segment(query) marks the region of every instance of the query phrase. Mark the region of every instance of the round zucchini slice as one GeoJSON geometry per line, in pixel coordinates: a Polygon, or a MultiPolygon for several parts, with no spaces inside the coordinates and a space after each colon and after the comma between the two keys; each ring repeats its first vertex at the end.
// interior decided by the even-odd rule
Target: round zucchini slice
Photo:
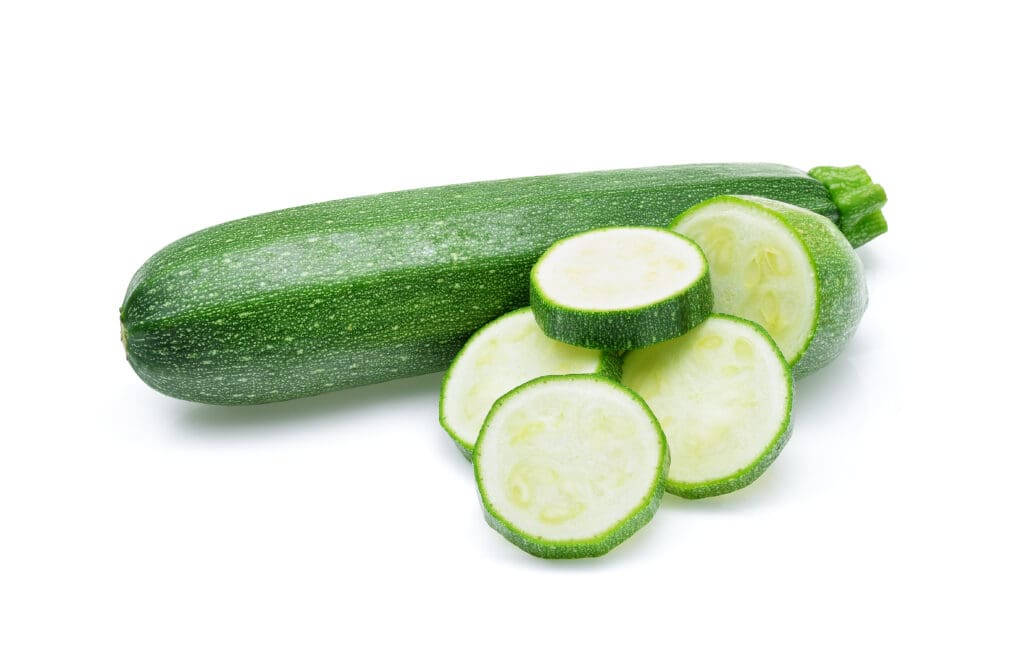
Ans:
{"type": "Polygon", "coordinates": [[[475,474],[486,521],[507,539],[532,555],[550,558],[601,556],[625,540],[652,518],[661,500],[669,459],[665,436],[649,407],[635,393],[606,378],[584,375],[542,377],[517,387],[499,399],[488,414],[474,451],[475,474]]]}
{"type": "Polygon", "coordinates": [[[547,335],[566,343],[595,349],[624,350],[647,346],[682,334],[705,319],[712,310],[712,292],[707,262],[700,248],[693,242],[664,228],[606,228],[582,233],[555,243],[542,255],[531,272],[531,303],[538,323],[547,335]]]}
{"type": "Polygon", "coordinates": [[[716,314],[682,337],[625,354],[623,365],[623,383],[646,400],[663,427],[672,456],[666,491],[687,498],[700,498],[727,493],[744,487],[761,475],[773,462],[790,436],[793,383],[789,366],[771,337],[758,325],[742,319],[716,314]]]}

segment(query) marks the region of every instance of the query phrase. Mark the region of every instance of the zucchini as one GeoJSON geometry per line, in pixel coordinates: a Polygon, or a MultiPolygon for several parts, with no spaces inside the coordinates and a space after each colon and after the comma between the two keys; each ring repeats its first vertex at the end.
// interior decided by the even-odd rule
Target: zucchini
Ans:
{"type": "Polygon", "coordinates": [[[542,255],[531,272],[531,304],[538,323],[546,334],[563,342],[596,349],[623,350],[643,347],[681,335],[708,317],[712,308],[712,293],[707,262],[700,248],[693,242],[670,230],[659,228],[602,228],[558,241],[542,255]]]}
{"type": "Polygon", "coordinates": [[[652,518],[660,503],[669,462],[665,435],[647,404],[634,393],[605,378],[586,375],[541,377],[518,387],[499,398],[487,416],[474,451],[474,472],[486,521],[510,541],[533,555],[552,558],[570,558],[602,555],[622,542],[652,518]]]}
{"type": "Polygon", "coordinates": [[[868,298],[863,268],[858,256],[836,226],[820,215],[802,208],[772,200],[749,196],[720,196],[694,206],[680,216],[670,227],[695,240],[704,250],[710,265],[716,312],[728,313],[757,322],[769,332],[799,377],[819,369],[837,357],[852,336],[865,310],[868,298]]]}
{"type": "Polygon", "coordinates": [[[523,308],[502,316],[486,325],[472,336],[453,361],[443,380],[439,406],[440,423],[466,457],[470,458],[485,417],[498,397],[515,387],[535,378],[549,375],[595,373],[618,379],[622,360],[619,354],[572,346],[550,338],[541,331],[530,308],[523,308]]]}
{"type": "Polygon", "coordinates": [[[686,498],[701,498],[723,494],[745,487],[762,474],[778,455],[790,436],[793,381],[789,366],[771,337],[759,326],[746,320],[717,314],[682,337],[625,354],[622,381],[644,399],[656,415],[666,435],[672,458],[665,491],[686,498]]]}
{"type": "Polygon", "coordinates": [[[763,195],[805,207],[837,221],[857,217],[870,204],[852,195],[855,207],[839,208],[823,183],[793,168],[762,164],[677,166],[526,178],[421,189],[333,201],[259,215],[211,227],[174,242],[151,257],[131,279],[121,309],[122,338],[130,364],[146,383],[163,393],[182,399],[221,404],[244,404],[277,401],[445,369],[470,334],[491,319],[528,303],[530,267],[554,241],[583,231],[610,226],[663,226],[693,204],[724,192],[763,195]]]}

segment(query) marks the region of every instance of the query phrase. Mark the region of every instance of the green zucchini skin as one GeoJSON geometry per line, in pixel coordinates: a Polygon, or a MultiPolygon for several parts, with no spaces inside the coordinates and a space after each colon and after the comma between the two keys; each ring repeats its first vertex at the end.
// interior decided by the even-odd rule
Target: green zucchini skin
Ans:
{"type": "Polygon", "coordinates": [[[172,243],[151,257],[131,279],[121,310],[122,337],[130,364],[144,381],[158,391],[177,398],[215,404],[252,404],[284,400],[445,369],[471,333],[493,318],[529,303],[529,271],[539,255],[555,241],[580,232],[606,226],[663,226],[697,202],[725,193],[763,196],[803,206],[838,222],[840,213],[824,185],[797,169],[773,164],[714,164],[674,166],[547,176],[427,188],[332,201],[253,216],[205,229],[172,243]]]}

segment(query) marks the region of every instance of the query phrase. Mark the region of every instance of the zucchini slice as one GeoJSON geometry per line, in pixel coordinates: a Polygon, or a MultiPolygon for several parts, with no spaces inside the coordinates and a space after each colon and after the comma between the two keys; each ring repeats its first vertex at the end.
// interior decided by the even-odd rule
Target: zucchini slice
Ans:
{"type": "Polygon", "coordinates": [[[756,322],[771,334],[798,378],[819,369],[837,357],[852,336],[866,308],[868,297],[862,264],[849,242],[831,221],[809,210],[765,198],[729,195],[717,197],[695,206],[678,217],[670,227],[694,240],[702,247],[710,265],[715,311],[735,315],[756,322]]]}
{"type": "Polygon", "coordinates": [[[440,403],[440,422],[466,457],[471,458],[474,446],[485,417],[498,397],[519,385],[541,376],[565,374],[599,373],[618,379],[622,360],[619,355],[569,345],[547,337],[536,323],[531,308],[523,308],[502,316],[483,327],[472,336],[449,367],[442,384],[440,403]]]}
{"type": "Polygon", "coordinates": [[[570,344],[599,349],[622,350],[643,347],[681,335],[705,319],[712,310],[712,292],[707,261],[697,244],[665,229],[617,227],[585,232],[555,243],[542,255],[531,272],[531,302],[538,324],[549,336],[570,344]]]}
{"type": "Polygon", "coordinates": [[[571,558],[603,555],[652,519],[662,497],[669,461],[665,435],[647,404],[633,392],[608,379],[592,375],[544,376],[519,386],[500,398],[489,412],[474,451],[475,475],[486,521],[510,541],[532,555],[549,558],[571,558]]]}
{"type": "Polygon", "coordinates": [[[687,498],[700,498],[727,493],[744,487],[760,476],[777,456],[790,436],[793,383],[790,368],[775,343],[763,329],[747,320],[716,314],[684,336],[624,355],[623,383],[644,398],[656,415],[665,432],[672,457],[666,491],[687,498]]]}

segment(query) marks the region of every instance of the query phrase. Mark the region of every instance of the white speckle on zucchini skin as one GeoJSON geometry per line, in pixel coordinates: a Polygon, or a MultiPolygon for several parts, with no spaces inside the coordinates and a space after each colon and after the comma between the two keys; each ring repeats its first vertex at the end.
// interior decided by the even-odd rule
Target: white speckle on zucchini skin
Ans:
{"type": "Polygon", "coordinates": [[[747,193],[781,198],[838,219],[837,211],[823,186],[796,169],[766,164],[680,166],[551,176],[458,185],[346,199],[273,212],[208,228],[173,243],[150,258],[132,278],[121,310],[129,362],[147,384],[175,398],[221,404],[248,404],[277,401],[445,369],[469,334],[491,319],[528,303],[530,266],[552,242],[582,231],[611,225],[662,226],[692,204],[720,193],[747,193]],[[241,376],[249,378],[245,393],[226,386],[241,376]],[[213,363],[187,357],[196,353],[213,363]]]}

